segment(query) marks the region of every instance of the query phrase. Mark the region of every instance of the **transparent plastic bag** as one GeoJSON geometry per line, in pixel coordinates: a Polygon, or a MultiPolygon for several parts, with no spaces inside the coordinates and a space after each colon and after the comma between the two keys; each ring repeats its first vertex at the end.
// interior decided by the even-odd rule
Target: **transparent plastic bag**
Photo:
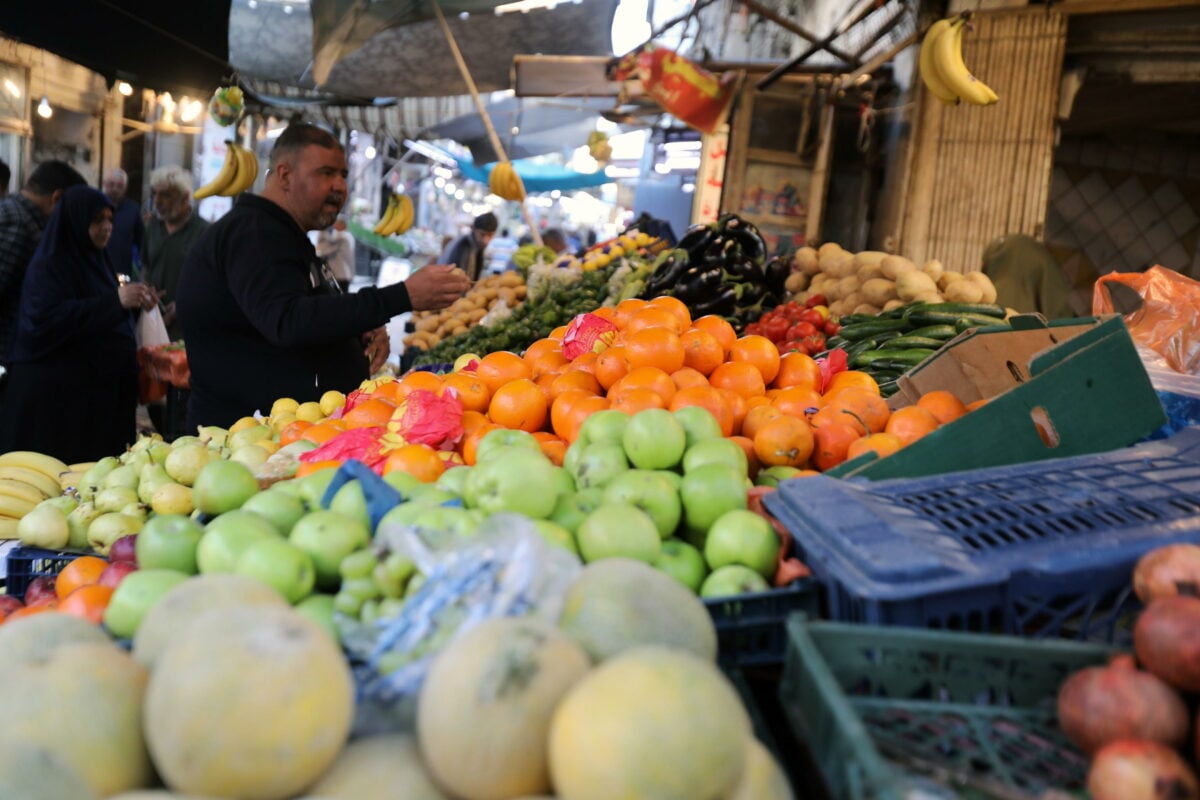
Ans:
{"type": "Polygon", "coordinates": [[[1110,273],[1099,278],[1095,284],[1093,298],[1093,314],[1121,313],[1135,343],[1153,350],[1163,356],[1168,366],[1175,371],[1191,375],[1200,375],[1200,282],[1160,266],[1154,266],[1142,273],[1110,273]]]}
{"type": "Polygon", "coordinates": [[[353,665],[358,695],[355,735],[410,730],[415,718],[415,701],[433,659],[458,633],[486,619],[509,616],[539,617],[556,624],[566,592],[582,567],[575,555],[542,539],[529,519],[517,514],[496,514],[485,520],[475,536],[465,537],[451,532],[385,524],[378,528],[375,549],[407,555],[425,580],[405,602],[399,614],[367,624],[342,616],[337,617],[343,643],[353,665]]]}

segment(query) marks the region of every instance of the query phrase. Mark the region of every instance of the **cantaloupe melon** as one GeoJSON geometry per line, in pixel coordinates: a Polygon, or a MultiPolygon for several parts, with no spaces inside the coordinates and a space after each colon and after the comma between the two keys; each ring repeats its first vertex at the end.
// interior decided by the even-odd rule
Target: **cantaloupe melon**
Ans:
{"type": "Polygon", "coordinates": [[[703,603],[695,594],[665,574],[639,561],[621,558],[609,558],[587,564],[568,589],[559,623],[560,628],[583,647],[597,663],[638,645],[657,644],[682,648],[711,661],[717,653],[716,631],[710,615],[703,603]]]}
{"type": "Polygon", "coordinates": [[[111,640],[100,627],[80,617],[65,614],[43,613],[6,622],[0,628],[0,675],[18,665],[43,663],[62,645],[88,643],[110,644],[111,640]]]}
{"type": "Polygon", "coordinates": [[[449,795],[444,794],[434,783],[421,760],[415,738],[405,734],[388,734],[368,737],[352,741],[320,780],[308,790],[308,796],[327,800],[449,800],[449,795]]]}
{"type": "Polygon", "coordinates": [[[240,575],[216,573],[192,577],[170,590],[148,610],[134,637],[132,653],[136,659],[152,670],[165,645],[176,635],[185,629],[199,616],[210,609],[240,606],[287,606],[287,602],[277,591],[258,581],[240,575]]]}
{"type": "Polygon", "coordinates": [[[84,781],[80,774],[66,764],[63,758],[55,753],[50,747],[19,739],[5,738],[0,740],[0,798],[15,800],[94,800],[97,796],[84,781]]]}
{"type": "Polygon", "coordinates": [[[154,763],[167,786],[176,791],[255,800],[281,800],[295,796],[326,772],[346,743],[354,711],[354,689],[347,662],[327,633],[288,607],[261,606],[214,609],[203,614],[167,645],[157,660],[146,695],[145,734],[154,763]]]}
{"type": "Polygon", "coordinates": [[[560,698],[590,669],[590,661],[583,649],[547,622],[535,619],[506,618],[487,620],[467,630],[445,647],[431,665],[418,699],[417,730],[422,755],[435,779],[457,797],[467,800],[503,800],[524,794],[543,792],[550,788],[546,743],[551,717],[560,698]]]}
{"type": "Polygon", "coordinates": [[[207,796],[178,793],[162,789],[148,789],[121,793],[110,797],[104,800],[220,800],[207,796]]]}
{"type": "Polygon", "coordinates": [[[735,690],[713,663],[682,650],[663,647],[646,647],[630,649],[592,670],[562,700],[554,715],[550,731],[549,752],[553,784],[560,800],[616,800],[620,798],[653,798],[657,800],[725,800],[738,785],[746,759],[746,739],[751,735],[749,718],[735,690]]]}
{"type": "Polygon", "coordinates": [[[787,778],[771,753],[756,738],[748,737],[746,745],[746,761],[742,776],[737,788],[728,800],[793,800],[794,796],[787,778]]]}
{"type": "Polygon", "coordinates": [[[5,717],[5,734],[54,751],[99,797],[150,785],[152,773],[142,733],[143,700],[148,678],[146,669],[109,641],[102,643],[62,644],[40,661],[6,669],[0,682],[0,705],[5,717]]]}

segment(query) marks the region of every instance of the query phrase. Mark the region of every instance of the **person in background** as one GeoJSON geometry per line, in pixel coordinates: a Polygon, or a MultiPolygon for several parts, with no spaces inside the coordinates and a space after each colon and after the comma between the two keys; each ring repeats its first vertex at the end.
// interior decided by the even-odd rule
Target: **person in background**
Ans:
{"type": "Polygon", "coordinates": [[[80,184],[66,190],[46,225],[45,233],[25,273],[20,295],[20,317],[11,349],[11,375],[4,389],[4,412],[0,417],[0,451],[29,450],[48,453],[68,463],[96,460],[122,451],[134,441],[137,398],[137,362],[132,310],[152,308],[157,301],[153,288],[141,283],[120,284],[104,250],[112,230],[113,210],[104,194],[80,184]]]}
{"type": "Polygon", "coordinates": [[[113,232],[107,247],[107,252],[118,274],[135,275],[135,266],[143,244],[145,228],[139,205],[126,197],[128,178],[124,170],[114,168],[105,175],[102,182],[103,192],[113,206],[114,212],[113,232]]]}
{"type": "Polygon", "coordinates": [[[471,230],[454,240],[444,249],[439,258],[439,263],[456,265],[466,274],[471,281],[476,281],[481,277],[486,261],[485,250],[494,237],[498,227],[497,217],[489,211],[474,218],[471,230]]]}
{"type": "Polygon", "coordinates": [[[339,216],[331,227],[319,230],[316,246],[317,256],[325,260],[334,278],[343,293],[348,293],[355,274],[355,244],[353,236],[347,229],[346,221],[343,216],[339,216]]]}
{"type": "Polygon", "coordinates": [[[62,161],[45,161],[33,170],[21,191],[0,200],[0,366],[8,364],[7,354],[17,326],[22,282],[28,265],[38,245],[47,221],[65,190],[75,185],[84,184],[86,180],[75,170],[62,161]]]}
{"type": "Polygon", "coordinates": [[[431,265],[414,271],[406,281],[379,288],[370,286],[352,294],[342,294],[306,234],[331,226],[348,197],[346,153],[333,135],[315,125],[291,124],[277,138],[270,155],[266,183],[261,195],[243,193],[230,211],[205,231],[188,255],[181,274],[176,303],[185,338],[191,377],[187,428],[213,424],[226,427],[257,410],[267,413],[275,400],[286,396],[301,402],[318,400],[328,390],[350,392],[382,366],[391,352],[385,322],[410,310],[440,310],[468,290],[470,281],[451,265],[431,265]]]}
{"type": "Polygon", "coordinates": [[[1060,266],[1046,247],[1031,236],[1023,234],[1010,234],[993,240],[984,250],[982,271],[991,279],[997,290],[997,303],[1020,312],[1039,312],[1049,319],[1068,318],[1077,316],[1069,303],[1070,285],[1060,266]]]}
{"type": "Polygon", "coordinates": [[[555,228],[550,228],[542,233],[543,244],[554,251],[558,255],[571,248],[569,243],[562,230],[555,228]]]}
{"type": "Polygon", "coordinates": [[[491,241],[488,250],[488,271],[499,273],[510,267],[511,258],[518,246],[517,240],[512,237],[509,229],[505,228],[500,230],[500,235],[491,241]]]}
{"type": "Polygon", "coordinates": [[[174,340],[182,339],[182,329],[178,321],[175,302],[180,273],[188,252],[210,223],[195,214],[192,202],[193,181],[191,174],[178,166],[165,166],[154,170],[149,177],[154,214],[146,228],[142,258],[144,280],[158,291],[163,308],[163,319],[170,337],[174,340]]]}
{"type": "Polygon", "coordinates": [[[9,185],[11,178],[11,170],[7,163],[0,159],[0,199],[9,195],[9,185]]]}

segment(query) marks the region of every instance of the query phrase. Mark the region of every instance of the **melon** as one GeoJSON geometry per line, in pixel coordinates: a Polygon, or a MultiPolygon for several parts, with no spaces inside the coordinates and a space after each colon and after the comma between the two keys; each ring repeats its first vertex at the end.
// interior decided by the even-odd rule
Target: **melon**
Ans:
{"type": "Polygon", "coordinates": [[[240,575],[216,573],[192,577],[171,589],[148,610],[134,637],[132,653],[137,660],[152,669],[165,646],[181,631],[188,627],[194,620],[208,610],[238,606],[286,606],[287,602],[278,592],[258,581],[240,575]]]}
{"type": "Polygon", "coordinates": [[[793,800],[794,797],[788,779],[771,753],[756,738],[748,737],[746,744],[746,762],[740,782],[729,800],[793,800]]]}
{"type": "Polygon", "coordinates": [[[552,714],[561,697],[590,669],[590,661],[583,649],[546,621],[524,618],[489,619],[465,631],[442,650],[431,665],[417,701],[417,731],[421,752],[434,778],[451,793],[466,800],[508,800],[519,795],[543,793],[551,787],[545,747],[552,714]]]}
{"type": "Polygon", "coordinates": [[[5,622],[0,628],[0,675],[17,666],[43,663],[49,659],[57,649],[65,645],[87,643],[110,644],[111,640],[105,632],[97,625],[77,616],[54,613],[42,613],[5,622]]]}
{"type": "Polygon", "coordinates": [[[560,800],[613,800],[617,798],[654,798],[658,800],[724,800],[737,788],[746,760],[746,740],[752,733],[749,719],[735,689],[712,662],[676,648],[649,646],[627,650],[596,668],[575,685],[555,711],[549,736],[549,754],[553,784],[560,800]]]}
{"type": "Polygon", "coordinates": [[[438,789],[422,763],[415,739],[409,734],[389,734],[368,737],[352,741],[320,780],[308,790],[310,797],[324,800],[449,800],[449,796],[438,789]]]}
{"type": "Polygon", "coordinates": [[[717,635],[711,616],[699,597],[665,573],[636,560],[621,558],[609,558],[587,564],[568,589],[559,625],[565,633],[583,646],[597,663],[633,647],[652,644],[681,648],[709,660],[715,660],[717,652],[717,635]]]}
{"type": "Polygon", "coordinates": [[[157,660],[146,695],[145,734],[154,763],[167,786],[175,791],[256,800],[281,800],[295,796],[325,773],[345,745],[354,713],[354,688],[347,661],[325,631],[288,607],[259,606],[214,609],[204,613],[167,645],[157,660]]]}
{"type": "Polygon", "coordinates": [[[199,795],[183,794],[161,789],[149,789],[126,792],[106,798],[106,800],[217,800],[219,799],[199,795]]]}
{"type": "Polygon", "coordinates": [[[0,798],[18,800],[94,800],[97,796],[85,782],[78,772],[68,766],[63,759],[49,747],[32,742],[6,738],[0,741],[0,798]]]}
{"type": "Polygon", "coordinates": [[[5,717],[5,735],[53,750],[86,784],[94,794],[104,797],[118,792],[150,785],[153,776],[142,733],[143,700],[148,680],[147,671],[127,654],[108,641],[101,643],[62,644],[39,661],[6,669],[0,684],[0,705],[5,717]]]}

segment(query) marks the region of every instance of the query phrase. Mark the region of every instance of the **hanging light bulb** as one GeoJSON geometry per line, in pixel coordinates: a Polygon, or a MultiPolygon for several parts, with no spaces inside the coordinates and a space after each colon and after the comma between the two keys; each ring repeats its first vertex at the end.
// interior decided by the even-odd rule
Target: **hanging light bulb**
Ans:
{"type": "Polygon", "coordinates": [[[51,118],[53,114],[53,110],[46,95],[43,95],[37,107],[37,112],[39,116],[45,119],[51,118]]]}
{"type": "Polygon", "coordinates": [[[133,91],[133,87],[127,81],[119,81],[117,84],[117,91],[123,96],[128,97],[132,95],[133,91]]]}

